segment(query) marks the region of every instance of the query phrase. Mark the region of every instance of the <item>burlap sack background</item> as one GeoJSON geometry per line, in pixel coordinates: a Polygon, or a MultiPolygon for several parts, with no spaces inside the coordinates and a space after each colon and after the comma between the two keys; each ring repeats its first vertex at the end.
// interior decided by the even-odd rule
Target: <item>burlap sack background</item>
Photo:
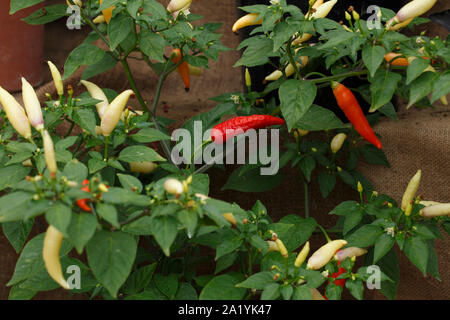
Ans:
{"type": "MultiPolygon", "coordinates": [[[[384,149],[391,164],[390,170],[379,166],[360,164],[358,169],[369,177],[377,190],[390,195],[399,200],[411,176],[420,168],[424,174],[419,192],[426,199],[450,202],[450,185],[448,181],[450,177],[450,108],[439,105],[434,109],[419,110],[414,108],[408,111],[404,110],[404,103],[399,101],[399,122],[385,119],[376,126],[375,130],[382,135],[384,149]]],[[[176,73],[170,76],[162,91],[161,105],[166,102],[169,106],[168,112],[160,115],[178,120],[176,125],[181,124],[195,114],[206,111],[215,105],[209,98],[223,93],[242,90],[241,70],[232,67],[241,54],[235,51],[230,51],[221,55],[219,62],[212,62],[202,77],[193,77],[190,93],[185,93],[181,81],[176,73]]],[[[261,199],[268,209],[272,217],[276,220],[287,214],[303,214],[303,190],[295,172],[284,170],[285,178],[280,186],[270,192],[260,193],[244,193],[220,190],[233,168],[229,167],[226,172],[219,170],[210,171],[212,195],[218,198],[239,203],[243,208],[250,208],[257,199],[261,199]]],[[[450,299],[450,293],[449,238],[436,241],[440,272],[442,282],[423,276],[409,261],[405,256],[400,255],[401,278],[397,299],[450,299]]],[[[65,27],[65,20],[46,25],[45,58],[53,61],[57,66],[62,67],[69,52],[81,42],[89,30],[68,31],[65,27]]],[[[229,31],[238,14],[233,1],[208,0],[208,2],[194,3],[192,7],[193,12],[203,15],[208,22],[223,22],[224,26],[220,30],[223,43],[233,49],[237,47],[240,39],[229,31]]],[[[317,185],[312,188],[311,210],[314,217],[325,227],[331,227],[335,222],[335,218],[328,216],[328,212],[336,205],[342,201],[356,198],[354,192],[339,182],[337,188],[325,202],[321,197],[317,185]]],[[[2,234],[0,234],[0,299],[6,299],[10,290],[5,285],[12,275],[17,255],[2,234]]],[[[131,58],[129,62],[138,84],[148,102],[152,101],[157,79],[147,66],[131,58]]],[[[102,86],[120,91],[128,88],[128,82],[120,66],[91,80],[102,86]]],[[[35,298],[46,299],[69,299],[68,294],[60,289],[52,292],[41,293],[35,298]]],[[[37,91],[42,100],[46,92],[55,93],[49,73],[46,71],[44,84],[37,91]]],[[[446,37],[446,30],[434,24],[426,25],[427,33],[446,37]]],[[[66,82],[74,87],[76,94],[83,91],[78,85],[81,72],[78,72],[66,82]]],[[[433,11],[439,12],[450,7],[445,1],[439,1],[433,11]]],[[[382,295],[376,292],[366,292],[366,299],[385,299],[382,295]]],[[[313,237],[315,247],[321,246],[323,239],[318,235],[313,237]]],[[[39,228],[34,228],[33,235],[42,232],[39,228]]],[[[137,102],[132,100],[131,105],[137,106],[137,102]]]]}

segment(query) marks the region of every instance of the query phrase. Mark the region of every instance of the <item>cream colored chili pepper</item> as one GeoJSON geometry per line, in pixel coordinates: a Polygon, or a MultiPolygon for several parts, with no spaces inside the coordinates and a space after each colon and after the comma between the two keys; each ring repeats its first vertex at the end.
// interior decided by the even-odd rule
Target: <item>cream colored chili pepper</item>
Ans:
{"type": "Polygon", "coordinates": [[[103,15],[102,13],[101,15],[99,15],[95,18],[93,19],[93,23],[98,24],[104,23],[106,20],[104,16],[103,15]]]}
{"type": "Polygon", "coordinates": [[[346,259],[347,258],[358,257],[363,255],[367,253],[367,250],[362,248],[354,247],[349,247],[338,251],[334,256],[335,260],[340,261],[342,261],[346,259]]]}
{"type": "Polygon", "coordinates": [[[101,102],[97,103],[96,106],[97,112],[100,118],[102,118],[109,104],[106,96],[102,89],[95,84],[91,82],[84,80],[79,81],[85,86],[92,98],[96,99],[97,100],[101,100],[101,102]]]}
{"type": "Polygon", "coordinates": [[[192,1],[193,0],[171,0],[167,8],[167,9],[170,13],[181,10],[182,9],[191,5],[192,1]]]}
{"type": "Polygon", "coordinates": [[[437,204],[425,207],[421,211],[422,216],[426,218],[429,218],[443,216],[449,216],[450,214],[450,203],[440,203],[442,204],[437,204]]]}
{"type": "Polygon", "coordinates": [[[279,252],[280,250],[276,242],[274,241],[268,240],[270,241],[266,241],[267,244],[268,242],[269,247],[269,251],[277,251],[279,252]]]}
{"type": "Polygon", "coordinates": [[[126,90],[117,96],[111,103],[107,108],[103,115],[101,122],[101,128],[103,136],[109,136],[117,125],[130,96],[134,93],[132,90],[126,90]]]}
{"type": "Polygon", "coordinates": [[[431,9],[435,4],[438,0],[413,0],[404,6],[397,12],[396,16],[389,21],[387,25],[391,25],[395,22],[396,23],[403,22],[409,19],[417,17],[425,13],[431,9]]]}
{"type": "Polygon", "coordinates": [[[45,236],[43,246],[43,259],[48,273],[54,281],[58,283],[62,288],[69,290],[70,288],[63,276],[62,269],[60,261],[60,250],[62,243],[63,238],[63,234],[54,227],[50,225],[47,230],[45,236]]]}
{"type": "Polygon", "coordinates": [[[178,195],[182,193],[183,193],[183,187],[182,183],[178,180],[173,178],[170,178],[165,181],[164,186],[165,191],[169,193],[169,194],[178,195]]]}
{"type": "Polygon", "coordinates": [[[317,289],[313,288],[310,288],[311,296],[312,296],[312,300],[326,300],[317,289]]]}
{"type": "Polygon", "coordinates": [[[426,207],[434,205],[442,204],[440,202],[432,201],[427,201],[421,200],[423,201],[419,201],[419,204],[424,205],[426,207]]]}
{"type": "Polygon", "coordinates": [[[158,165],[152,162],[147,162],[141,161],[143,162],[131,162],[130,164],[130,168],[131,172],[139,173],[148,174],[154,171],[158,166],[158,165]]]}
{"type": "Polygon", "coordinates": [[[56,66],[50,61],[48,61],[48,63],[51,73],[54,83],[56,89],[59,96],[63,95],[64,94],[64,90],[62,78],[60,73],[56,66]]]}
{"type": "Polygon", "coordinates": [[[238,19],[234,24],[232,28],[232,30],[235,34],[239,29],[249,26],[258,25],[262,24],[262,19],[258,19],[259,15],[258,13],[249,13],[238,19]]]}
{"type": "MultiPolygon", "coordinates": [[[[265,81],[275,81],[279,79],[283,76],[283,72],[279,70],[273,71],[270,75],[266,76],[265,81]]],[[[292,76],[295,72],[293,65],[289,63],[285,69],[286,78],[292,76]]],[[[302,68],[306,66],[309,58],[306,56],[301,56],[300,59],[301,59],[301,63],[297,63],[296,62],[297,68],[302,68]]]]}
{"type": "Polygon", "coordinates": [[[296,268],[297,267],[300,267],[306,259],[310,251],[310,245],[309,241],[307,241],[302,249],[299,254],[298,254],[294,264],[296,268]]]}
{"type": "Polygon", "coordinates": [[[341,240],[336,240],[329,242],[317,250],[309,259],[307,265],[307,269],[317,270],[321,268],[327,264],[331,260],[335,254],[339,249],[347,244],[347,241],[340,239],[341,240]]]}
{"type": "Polygon", "coordinates": [[[402,28],[407,26],[408,25],[412,22],[414,18],[410,18],[402,22],[392,25],[386,24],[386,29],[392,31],[396,31],[402,28]]]}
{"type": "Polygon", "coordinates": [[[47,130],[43,130],[42,133],[43,142],[44,146],[44,154],[47,167],[50,173],[50,177],[53,179],[57,178],[56,177],[57,169],[57,165],[55,155],[54,145],[51,137],[47,130]]]}
{"type": "Polygon", "coordinates": [[[416,174],[414,175],[410,181],[402,198],[401,207],[402,210],[405,210],[407,208],[408,204],[412,203],[416,194],[420,183],[421,177],[421,170],[418,170],[416,174]]]}
{"type": "Polygon", "coordinates": [[[284,258],[287,258],[288,256],[288,252],[284,244],[281,239],[277,238],[275,241],[278,247],[281,254],[284,258]]]}
{"type": "Polygon", "coordinates": [[[330,146],[333,153],[337,153],[342,147],[347,137],[348,136],[344,133],[338,133],[332,140],[330,146]]]}
{"type": "Polygon", "coordinates": [[[44,122],[40,103],[37,96],[35,91],[31,85],[26,79],[22,77],[22,92],[23,100],[26,112],[29,120],[31,124],[35,129],[39,131],[44,128],[44,122]]]}
{"type": "Polygon", "coordinates": [[[5,90],[0,86],[0,103],[3,107],[5,111],[7,117],[12,126],[20,135],[26,139],[31,139],[31,129],[29,121],[24,109],[22,107],[10,93],[5,90]]]}

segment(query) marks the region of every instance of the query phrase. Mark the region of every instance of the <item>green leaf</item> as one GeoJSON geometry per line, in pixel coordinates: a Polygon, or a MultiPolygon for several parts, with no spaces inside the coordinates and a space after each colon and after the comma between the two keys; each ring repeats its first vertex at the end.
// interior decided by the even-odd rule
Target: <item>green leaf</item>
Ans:
{"type": "Polygon", "coordinates": [[[344,238],[348,241],[348,246],[352,246],[361,247],[361,248],[370,246],[374,244],[377,239],[383,232],[383,231],[380,227],[372,225],[365,225],[357,230],[344,238]]]}
{"type": "Polygon", "coordinates": [[[111,70],[117,64],[117,60],[109,53],[108,52],[104,54],[103,58],[99,61],[93,64],[87,66],[85,70],[84,70],[81,78],[82,80],[86,80],[91,78],[104,72],[111,70]]]}
{"type": "Polygon", "coordinates": [[[400,278],[400,271],[398,259],[393,247],[384,257],[379,260],[377,264],[380,268],[383,273],[389,277],[393,281],[381,281],[381,286],[380,291],[389,299],[394,301],[396,294],[400,278]]]}
{"type": "Polygon", "coordinates": [[[349,211],[345,216],[345,218],[343,228],[343,234],[345,235],[355,227],[359,224],[363,217],[363,213],[359,210],[355,210],[353,211],[349,211]]]}
{"type": "Polygon", "coordinates": [[[49,23],[59,19],[67,15],[66,10],[67,12],[67,5],[63,4],[58,4],[54,5],[51,5],[44,8],[36,11],[27,17],[22,19],[24,21],[30,25],[39,25],[49,23]]]}
{"type": "Polygon", "coordinates": [[[19,285],[12,286],[9,293],[8,300],[31,300],[37,293],[37,291],[21,288],[19,283],[19,285]]]}
{"type": "Polygon", "coordinates": [[[32,219],[27,221],[16,221],[4,223],[2,225],[2,229],[4,234],[11,244],[17,253],[19,253],[25,243],[28,236],[33,226],[34,222],[32,219]]]}
{"type": "Polygon", "coordinates": [[[32,6],[39,3],[43,2],[45,0],[11,0],[10,9],[9,14],[11,15],[18,11],[32,6]]]}
{"type": "Polygon", "coordinates": [[[70,241],[75,247],[79,255],[83,252],[85,246],[94,235],[98,224],[96,219],[93,215],[84,213],[77,214],[73,213],[70,223],[67,229],[67,233],[70,241]]]}
{"type": "Polygon", "coordinates": [[[87,246],[87,256],[89,264],[97,280],[107,289],[111,296],[116,297],[118,291],[129,275],[136,256],[137,247],[137,243],[133,236],[122,232],[113,232],[101,231],[96,233],[87,246]]]}
{"type": "Polygon", "coordinates": [[[423,73],[423,72],[429,65],[429,61],[425,59],[420,58],[416,58],[410,63],[409,64],[407,68],[406,85],[408,85],[419,76],[423,73]]]}
{"type": "Polygon", "coordinates": [[[167,161],[162,157],[154,150],[148,147],[142,146],[130,146],[121,151],[119,155],[118,160],[126,162],[133,162],[148,161],[152,162],[157,161],[167,161]]]}
{"type": "Polygon", "coordinates": [[[194,287],[191,284],[187,283],[181,283],[180,287],[174,299],[177,300],[198,300],[198,296],[196,291],[194,287]]]}
{"type": "Polygon", "coordinates": [[[143,186],[139,179],[133,176],[129,175],[121,174],[117,174],[118,177],[120,182],[124,189],[127,189],[140,194],[143,190],[143,186]]]}
{"type": "Polygon", "coordinates": [[[306,156],[300,160],[299,165],[300,168],[307,181],[310,182],[311,176],[312,173],[316,166],[316,163],[313,157],[306,156]]]}
{"type": "Polygon", "coordinates": [[[217,260],[221,257],[234,251],[235,251],[242,245],[243,241],[240,237],[232,232],[228,233],[227,232],[228,237],[224,238],[222,236],[221,241],[222,239],[221,243],[217,246],[216,251],[216,255],[215,260],[217,260]]]}
{"type": "Polygon", "coordinates": [[[73,117],[73,121],[77,124],[82,128],[86,130],[92,134],[95,134],[96,121],[94,112],[90,109],[84,108],[76,108],[78,109],[74,110],[73,117]]]}
{"type": "Polygon", "coordinates": [[[377,110],[389,102],[390,102],[399,82],[402,78],[401,75],[381,68],[376,72],[374,76],[371,80],[370,90],[372,94],[372,101],[371,106],[369,112],[373,112],[377,110]]]}
{"type": "Polygon", "coordinates": [[[335,207],[329,214],[344,216],[349,212],[356,211],[354,210],[359,210],[359,206],[357,202],[355,201],[344,201],[335,207]]]}
{"type": "Polygon", "coordinates": [[[288,80],[281,85],[279,91],[279,95],[281,106],[281,110],[283,115],[286,120],[287,124],[289,130],[293,129],[302,118],[311,106],[317,94],[317,88],[311,81],[288,80]]]}
{"type": "Polygon", "coordinates": [[[227,182],[222,188],[222,190],[234,190],[244,192],[264,192],[272,189],[278,186],[283,180],[283,177],[280,172],[275,175],[260,175],[260,168],[256,168],[251,170],[246,170],[246,166],[242,166],[234,170],[228,178],[227,182]]]}
{"type": "Polygon", "coordinates": [[[318,179],[322,196],[324,198],[328,197],[328,196],[334,188],[336,184],[336,177],[333,175],[325,172],[321,172],[318,177],[318,179]]]}
{"type": "Polygon", "coordinates": [[[93,174],[103,169],[103,168],[107,167],[108,164],[102,159],[91,158],[88,162],[89,172],[91,174],[93,174]]]}
{"type": "Polygon", "coordinates": [[[295,125],[294,128],[297,128],[310,131],[319,131],[331,129],[345,128],[347,127],[332,111],[322,107],[313,104],[303,116],[295,125]]]}
{"type": "Polygon", "coordinates": [[[174,299],[175,295],[178,290],[178,280],[176,275],[175,274],[171,274],[167,276],[164,276],[160,274],[155,274],[154,279],[156,286],[163,294],[171,300],[174,299]]]}
{"type": "Polygon", "coordinates": [[[386,233],[382,233],[376,241],[375,243],[374,254],[374,259],[373,263],[375,264],[376,263],[382,258],[391,250],[395,243],[395,238],[391,236],[386,233]]]}
{"type": "Polygon", "coordinates": [[[438,75],[432,72],[425,72],[413,81],[410,86],[411,86],[410,90],[409,101],[407,107],[408,108],[430,93],[433,89],[433,85],[435,81],[438,77],[438,75]]]}
{"type": "Polygon", "coordinates": [[[155,239],[162,249],[166,256],[170,256],[170,248],[174,241],[177,235],[178,230],[177,229],[177,219],[172,216],[158,216],[153,218],[152,223],[152,233],[155,239]]]}
{"type": "Polygon", "coordinates": [[[293,292],[293,287],[290,285],[285,285],[281,287],[280,291],[281,295],[284,300],[290,300],[292,296],[293,292]]]}
{"type": "Polygon", "coordinates": [[[157,141],[165,140],[169,140],[172,138],[171,137],[154,128],[145,128],[141,130],[137,133],[133,135],[132,134],[132,139],[137,142],[142,143],[149,143],[157,141]]]}
{"type": "Polygon", "coordinates": [[[145,29],[139,33],[139,44],[141,49],[143,53],[149,57],[150,59],[162,62],[164,61],[164,50],[166,46],[166,42],[164,38],[158,34],[154,33],[149,30],[145,29]]]}
{"type": "Polygon", "coordinates": [[[236,260],[238,257],[238,253],[236,252],[232,252],[232,253],[225,255],[218,259],[216,264],[216,268],[214,274],[217,274],[233,265],[236,260]]]}
{"type": "Polygon", "coordinates": [[[427,272],[427,267],[429,252],[429,248],[425,240],[423,240],[417,237],[408,237],[405,241],[404,247],[403,251],[413,264],[422,272],[425,277],[427,272]]]}
{"type": "Polygon", "coordinates": [[[261,296],[261,300],[276,300],[280,295],[281,294],[280,289],[280,285],[277,283],[273,283],[269,284],[265,287],[263,292],[261,296]]]}
{"type": "Polygon", "coordinates": [[[450,91],[450,72],[446,72],[446,73],[440,75],[438,79],[434,82],[433,89],[433,91],[430,102],[433,103],[438,99],[443,96],[449,95],[450,91]]]}
{"type": "Polygon", "coordinates": [[[132,205],[137,206],[144,207],[149,205],[151,200],[149,197],[142,195],[137,194],[130,190],[114,187],[110,187],[106,193],[103,193],[102,198],[105,202],[118,205],[132,205]]]}
{"type": "Polygon", "coordinates": [[[110,47],[111,51],[115,50],[119,44],[127,38],[133,31],[134,26],[132,17],[127,16],[117,15],[113,17],[108,25],[107,33],[110,41],[110,47]]]}
{"type": "Polygon", "coordinates": [[[15,186],[15,185],[21,181],[27,176],[31,169],[23,166],[24,165],[19,164],[17,165],[13,165],[0,168],[0,191],[6,188],[15,186]]]}
{"type": "Polygon", "coordinates": [[[143,0],[128,0],[126,5],[128,13],[135,19],[137,19],[138,16],[137,15],[139,8],[142,6],[143,0]]]}
{"type": "Polygon", "coordinates": [[[332,283],[331,283],[327,285],[326,290],[326,295],[329,300],[340,300],[343,289],[341,286],[338,286],[332,283]]]}
{"type": "Polygon", "coordinates": [[[280,219],[279,223],[288,224],[292,225],[285,234],[279,234],[289,252],[295,250],[306,242],[312,235],[317,226],[317,221],[313,218],[308,218],[304,219],[297,215],[289,215],[280,219]]]}
{"type": "Polygon", "coordinates": [[[197,212],[188,210],[182,210],[177,213],[178,217],[178,219],[182,225],[186,228],[186,231],[188,238],[192,238],[194,236],[196,228],[197,228],[198,218],[197,212]]]}
{"type": "Polygon", "coordinates": [[[358,300],[362,300],[363,298],[364,286],[362,281],[360,280],[347,280],[345,284],[346,288],[349,290],[353,297],[354,297],[358,300]]]}
{"type": "Polygon", "coordinates": [[[120,229],[120,225],[118,221],[118,215],[117,211],[115,207],[111,205],[103,203],[98,203],[96,207],[96,210],[99,216],[100,217],[111,224],[113,226],[120,229]]]}
{"type": "Polygon", "coordinates": [[[305,286],[297,286],[296,288],[295,286],[294,292],[292,298],[292,300],[312,300],[311,291],[309,287],[305,286]]]}
{"type": "Polygon", "coordinates": [[[236,287],[261,290],[265,288],[268,284],[276,282],[273,279],[273,274],[270,272],[260,272],[252,275],[244,281],[240,283],[237,284],[236,287]]]}
{"type": "Polygon", "coordinates": [[[370,144],[365,144],[367,145],[364,145],[358,149],[365,160],[368,164],[382,165],[390,169],[390,165],[388,160],[384,152],[383,151],[378,149],[374,146],[370,144]]]}
{"type": "Polygon", "coordinates": [[[82,181],[86,179],[88,174],[88,168],[82,163],[75,159],[67,163],[63,171],[64,175],[66,176],[68,180],[77,182],[81,185],[82,181]]]}
{"type": "Polygon", "coordinates": [[[240,300],[244,298],[246,292],[246,288],[238,288],[234,286],[242,281],[243,277],[239,275],[224,274],[213,278],[212,280],[208,282],[201,292],[198,300],[240,300]]]}
{"type": "Polygon", "coordinates": [[[60,203],[57,203],[48,209],[45,216],[48,224],[53,226],[61,232],[66,235],[67,233],[67,227],[69,226],[72,215],[72,212],[70,208],[60,203]]]}
{"type": "Polygon", "coordinates": [[[123,286],[123,290],[125,294],[135,294],[140,292],[150,283],[157,266],[156,262],[138,269],[132,273],[123,286]]]}
{"type": "Polygon", "coordinates": [[[238,50],[239,50],[246,46],[247,47],[243,53],[242,57],[237,61],[234,67],[244,66],[248,67],[252,67],[265,64],[269,62],[269,58],[272,57],[278,56],[279,53],[273,52],[273,41],[265,37],[257,36],[245,40],[239,45],[238,50]]]}
{"type": "Polygon", "coordinates": [[[69,55],[65,63],[64,68],[64,75],[63,80],[65,80],[71,76],[80,66],[85,65],[91,65],[96,63],[100,61],[104,56],[105,52],[96,46],[88,43],[84,43],[74,49],[69,55]]]}
{"type": "Polygon", "coordinates": [[[372,75],[372,78],[384,59],[385,52],[385,48],[381,46],[377,45],[372,45],[374,46],[365,46],[362,51],[362,58],[365,64],[369,70],[371,77],[372,75]]]}
{"type": "Polygon", "coordinates": [[[427,266],[427,273],[428,273],[433,276],[439,281],[441,281],[439,274],[439,265],[438,260],[434,246],[434,241],[432,240],[428,240],[427,243],[429,252],[427,266]]]}
{"type": "Polygon", "coordinates": [[[151,230],[152,220],[149,216],[145,216],[137,220],[127,224],[122,227],[122,231],[132,234],[137,235],[150,235],[152,234],[151,230]]]}

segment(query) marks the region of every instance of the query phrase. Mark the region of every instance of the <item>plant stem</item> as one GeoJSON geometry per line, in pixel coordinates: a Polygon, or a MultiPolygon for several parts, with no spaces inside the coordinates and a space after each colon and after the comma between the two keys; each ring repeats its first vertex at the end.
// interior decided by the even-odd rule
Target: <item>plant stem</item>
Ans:
{"type": "Polygon", "coordinates": [[[107,161],[108,157],[108,150],[109,136],[106,136],[104,140],[105,143],[103,144],[105,145],[104,150],[104,160],[107,161]]]}
{"type": "Polygon", "coordinates": [[[308,80],[311,81],[313,83],[320,83],[333,80],[355,76],[364,75],[368,73],[368,71],[367,70],[364,70],[360,71],[354,71],[340,74],[332,76],[324,77],[323,78],[308,80]]]}
{"type": "Polygon", "coordinates": [[[331,238],[328,235],[326,231],[323,227],[318,224],[317,226],[323,234],[327,241],[327,242],[331,242],[331,238]]]}
{"type": "Polygon", "coordinates": [[[310,216],[309,197],[309,190],[308,183],[302,173],[301,175],[304,188],[304,200],[305,214],[305,218],[309,218],[310,216]]]}
{"type": "Polygon", "coordinates": [[[64,136],[64,138],[67,138],[71,133],[74,127],[75,123],[75,122],[69,119],[67,119],[70,123],[71,121],[71,125],[69,129],[64,136]]]}
{"type": "Polygon", "coordinates": [[[300,74],[296,63],[293,57],[291,49],[292,41],[292,39],[288,42],[287,47],[287,52],[289,59],[289,60],[293,67],[297,76],[297,78],[301,80],[300,74]]]}

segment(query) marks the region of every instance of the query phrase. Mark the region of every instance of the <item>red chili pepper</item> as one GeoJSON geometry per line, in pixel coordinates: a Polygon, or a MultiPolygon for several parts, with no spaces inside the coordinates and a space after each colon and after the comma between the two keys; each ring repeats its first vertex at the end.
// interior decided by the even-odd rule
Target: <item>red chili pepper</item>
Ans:
{"type": "Polygon", "coordinates": [[[243,116],[235,117],[217,125],[212,129],[211,136],[212,141],[220,144],[235,136],[243,133],[250,129],[259,129],[274,125],[281,125],[285,123],[283,119],[276,117],[268,115],[254,115],[250,116],[243,116]]]}
{"type": "MultiPolygon", "coordinates": [[[[87,199],[80,199],[76,201],[78,207],[84,211],[89,212],[91,212],[91,208],[90,207],[86,202],[90,200],[86,198],[87,199]]],[[[90,189],[88,185],[89,184],[89,180],[85,179],[82,184],[86,187],[81,188],[82,191],[90,192],[90,189]]]]}
{"type": "MultiPolygon", "coordinates": [[[[185,85],[185,90],[188,91],[190,90],[190,78],[189,67],[188,63],[185,61],[179,65],[177,70],[180,74],[181,78],[185,85]]],[[[173,58],[172,56],[172,61],[174,64],[178,64],[181,60],[182,58],[182,54],[179,48],[172,50],[173,58]]]]}
{"type": "MultiPolygon", "coordinates": [[[[330,276],[328,277],[330,278],[329,283],[334,281],[335,285],[339,286],[343,288],[345,287],[345,282],[346,284],[347,279],[338,279],[336,280],[341,274],[346,273],[346,269],[342,267],[339,267],[338,272],[334,273],[330,276]]],[[[327,301],[328,299],[325,293],[324,296],[324,297],[327,301]]],[[[337,265],[340,266],[340,261],[339,262],[338,260],[337,265]]]]}
{"type": "Polygon", "coordinates": [[[341,84],[333,81],[331,85],[334,94],[336,99],[339,106],[343,111],[348,119],[353,125],[356,130],[364,139],[372,144],[379,149],[382,149],[382,144],[376,136],[373,130],[367,120],[357,100],[353,94],[348,88],[341,84]]]}

